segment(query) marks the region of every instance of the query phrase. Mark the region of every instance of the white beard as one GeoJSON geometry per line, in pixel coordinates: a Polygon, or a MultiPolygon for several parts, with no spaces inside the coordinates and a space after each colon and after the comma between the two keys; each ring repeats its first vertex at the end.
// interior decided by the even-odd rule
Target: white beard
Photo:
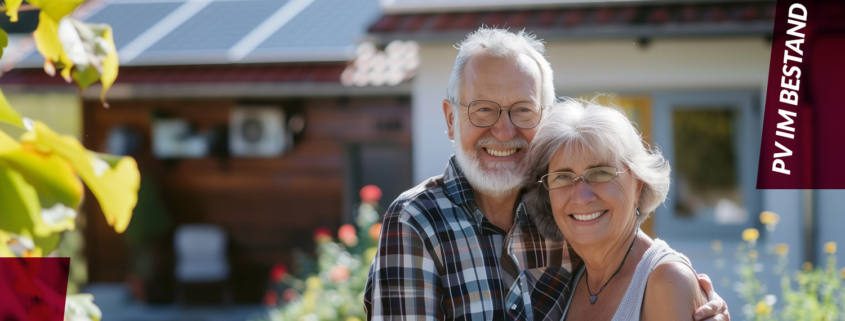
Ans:
{"type": "Polygon", "coordinates": [[[460,137],[460,129],[456,119],[454,131],[454,141],[456,159],[472,188],[485,195],[498,198],[506,196],[517,191],[523,182],[526,171],[524,158],[516,162],[499,162],[483,163],[478,154],[485,152],[478,146],[483,145],[500,146],[504,149],[519,148],[528,148],[528,142],[522,137],[518,137],[506,142],[502,142],[490,136],[481,137],[474,148],[475,153],[467,154],[463,149],[460,137]]]}

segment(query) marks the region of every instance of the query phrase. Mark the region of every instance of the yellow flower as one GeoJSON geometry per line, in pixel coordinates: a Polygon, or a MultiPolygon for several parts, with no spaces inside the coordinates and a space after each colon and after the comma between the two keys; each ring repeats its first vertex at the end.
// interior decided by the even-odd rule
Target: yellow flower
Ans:
{"type": "Polygon", "coordinates": [[[825,245],[824,249],[826,253],[833,254],[835,254],[837,248],[837,244],[834,242],[827,242],[825,245]]]}
{"type": "Polygon", "coordinates": [[[755,307],[755,311],[757,315],[767,315],[771,313],[772,307],[767,304],[763,301],[761,301],[757,303],[755,307]]]}
{"type": "Polygon", "coordinates": [[[804,271],[808,271],[812,270],[813,266],[811,262],[805,262],[803,265],[803,267],[804,271]]]}
{"type": "Polygon", "coordinates": [[[760,214],[759,218],[762,224],[777,224],[779,221],[779,215],[773,212],[769,211],[765,211],[760,214]]]}
{"type": "Polygon", "coordinates": [[[722,249],[722,244],[720,240],[714,240],[711,245],[713,250],[717,253],[720,253],[722,249]]]}
{"type": "Polygon", "coordinates": [[[743,240],[748,241],[754,241],[759,238],[759,233],[758,229],[750,228],[743,231],[742,236],[743,240]]]}
{"type": "Polygon", "coordinates": [[[756,260],[758,256],[758,254],[756,250],[750,250],[748,254],[749,254],[749,256],[752,260],[756,260]]]}
{"type": "Polygon", "coordinates": [[[349,317],[344,321],[361,321],[361,319],[356,317],[349,317]]]}
{"type": "Polygon", "coordinates": [[[321,288],[322,286],[322,282],[319,277],[315,276],[311,276],[306,279],[306,288],[309,290],[317,290],[321,288]]]}
{"type": "Polygon", "coordinates": [[[840,275],[844,280],[845,278],[845,268],[842,268],[840,271],[840,275]]]}
{"type": "Polygon", "coordinates": [[[789,250],[789,246],[787,244],[783,243],[780,243],[775,245],[775,253],[779,255],[785,255],[787,254],[789,250]]]}

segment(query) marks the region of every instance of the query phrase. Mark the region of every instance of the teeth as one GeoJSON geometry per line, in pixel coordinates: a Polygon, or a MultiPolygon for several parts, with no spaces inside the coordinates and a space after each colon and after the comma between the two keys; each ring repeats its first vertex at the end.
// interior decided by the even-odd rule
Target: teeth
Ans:
{"type": "Polygon", "coordinates": [[[504,150],[498,150],[487,148],[486,151],[491,155],[499,157],[503,157],[508,156],[514,154],[517,150],[518,149],[504,150]]]}
{"type": "Polygon", "coordinates": [[[597,218],[606,212],[607,211],[601,211],[590,214],[580,215],[572,215],[576,220],[583,221],[588,221],[593,220],[597,218]]]}

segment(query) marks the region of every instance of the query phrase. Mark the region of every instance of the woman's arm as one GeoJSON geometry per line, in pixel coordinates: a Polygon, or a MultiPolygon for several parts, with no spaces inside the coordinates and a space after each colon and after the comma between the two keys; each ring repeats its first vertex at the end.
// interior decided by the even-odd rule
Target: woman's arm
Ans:
{"type": "Polygon", "coordinates": [[[650,321],[669,320],[693,320],[693,315],[697,307],[703,305],[707,300],[699,285],[697,276],[690,267],[683,263],[675,261],[660,263],[650,275],[647,283],[642,312],[642,320],[650,321]]]}

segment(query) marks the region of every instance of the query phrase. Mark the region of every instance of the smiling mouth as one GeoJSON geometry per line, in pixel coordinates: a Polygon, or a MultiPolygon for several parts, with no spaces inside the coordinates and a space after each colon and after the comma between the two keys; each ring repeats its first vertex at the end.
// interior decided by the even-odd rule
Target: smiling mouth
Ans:
{"type": "Polygon", "coordinates": [[[519,151],[521,149],[516,149],[500,150],[489,148],[483,148],[487,153],[493,156],[498,157],[504,157],[509,156],[519,151]]]}
{"type": "Polygon", "coordinates": [[[602,211],[600,211],[589,214],[582,214],[584,215],[578,214],[573,214],[569,216],[571,216],[575,219],[581,221],[589,221],[594,220],[605,214],[608,211],[606,210],[602,211]]]}

